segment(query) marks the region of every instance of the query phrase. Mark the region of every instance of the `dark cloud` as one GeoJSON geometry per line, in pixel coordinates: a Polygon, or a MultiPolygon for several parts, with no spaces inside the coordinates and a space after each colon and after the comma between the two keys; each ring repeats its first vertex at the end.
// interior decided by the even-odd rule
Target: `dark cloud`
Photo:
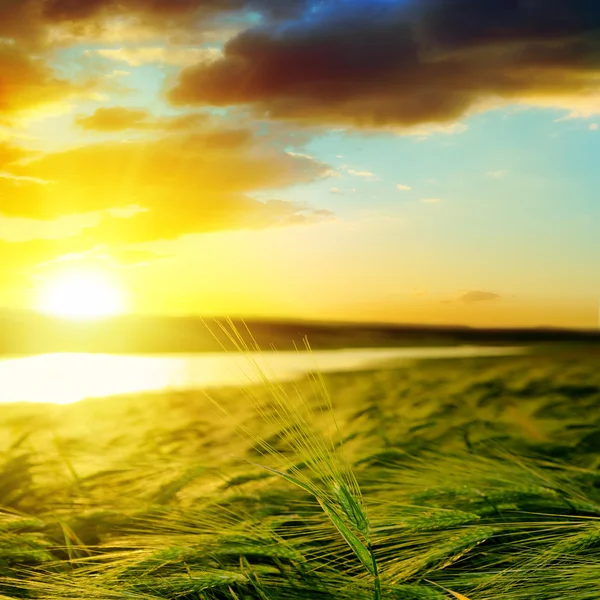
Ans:
{"type": "Polygon", "coordinates": [[[595,34],[600,22],[600,4],[594,0],[487,0],[483,2],[475,2],[471,0],[420,0],[418,8],[422,11],[421,32],[425,42],[441,49],[455,50],[484,45],[541,41],[550,43],[568,38],[595,34]]]}
{"type": "Polygon", "coordinates": [[[431,122],[450,122],[484,102],[542,101],[598,92],[600,79],[600,42],[596,33],[600,26],[600,3],[595,0],[420,0],[410,2],[374,1],[325,3],[304,18],[279,24],[270,23],[242,32],[226,44],[223,58],[184,70],[169,97],[175,105],[214,105],[251,104],[260,114],[303,122],[373,126],[391,124],[405,126],[431,122]]]}
{"type": "Polygon", "coordinates": [[[41,24],[41,4],[39,0],[0,0],[0,38],[11,39],[17,39],[22,42],[25,40],[32,40],[38,38],[40,34],[41,24]]]}
{"type": "MultiPolygon", "coordinates": [[[[149,35],[160,45],[175,42],[181,51],[196,37],[208,32],[216,33],[218,40],[229,31],[239,29],[246,20],[242,9],[255,8],[271,20],[280,10],[270,10],[276,3],[266,0],[0,0],[0,124],[6,124],[17,114],[59,101],[93,93],[121,92],[127,91],[114,81],[102,80],[102,69],[87,58],[70,58],[75,69],[52,69],[58,63],[47,59],[58,56],[52,53],[57,47],[96,42],[102,39],[120,40],[122,35],[130,42],[149,35]],[[226,13],[228,18],[219,20],[219,16],[226,13]]],[[[81,125],[106,131],[122,129],[118,123],[134,116],[107,112],[99,114],[81,125]]],[[[285,3],[288,8],[278,17],[289,16],[304,3],[299,0],[285,3]]],[[[176,119],[161,124],[164,129],[177,128],[176,119]]]]}
{"type": "Polygon", "coordinates": [[[501,295],[493,292],[482,291],[478,290],[472,290],[461,293],[458,300],[466,304],[471,304],[496,300],[501,298],[501,295]]]}
{"type": "Polygon", "coordinates": [[[175,16],[187,17],[197,14],[202,15],[243,10],[254,10],[271,17],[283,18],[298,14],[313,3],[307,0],[156,0],[45,0],[42,4],[42,17],[55,21],[76,20],[83,20],[103,14],[129,14],[148,15],[156,19],[175,16]]]}

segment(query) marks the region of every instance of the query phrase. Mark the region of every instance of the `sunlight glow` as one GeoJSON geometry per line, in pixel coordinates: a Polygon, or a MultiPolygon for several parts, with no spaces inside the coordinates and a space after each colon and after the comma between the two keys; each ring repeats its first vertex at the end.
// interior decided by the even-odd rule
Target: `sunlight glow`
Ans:
{"type": "Polygon", "coordinates": [[[49,281],[41,291],[39,298],[38,307],[42,312],[59,317],[74,319],[92,319],[113,316],[123,312],[125,303],[123,294],[116,285],[103,273],[91,271],[80,271],[61,274],[49,281]]]}
{"type": "Polygon", "coordinates": [[[340,351],[288,352],[266,352],[243,354],[230,352],[149,356],[66,353],[48,354],[0,360],[0,404],[19,402],[70,404],[87,398],[156,392],[185,391],[209,388],[234,387],[258,384],[264,381],[256,367],[275,381],[293,381],[314,370],[316,364],[320,373],[352,371],[391,361],[409,366],[415,359],[456,359],[472,357],[520,355],[526,353],[526,349],[515,347],[490,347],[462,346],[457,347],[401,348],[357,348],[340,351]]]}

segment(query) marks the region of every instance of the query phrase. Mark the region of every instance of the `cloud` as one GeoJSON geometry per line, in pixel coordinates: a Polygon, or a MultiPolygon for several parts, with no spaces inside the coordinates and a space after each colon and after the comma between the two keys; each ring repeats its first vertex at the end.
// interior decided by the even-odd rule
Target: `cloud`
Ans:
{"type": "Polygon", "coordinates": [[[234,146],[241,145],[251,140],[253,135],[252,131],[246,128],[233,126],[224,130],[214,125],[215,119],[202,112],[157,117],[145,109],[115,106],[98,108],[91,115],[79,115],[74,122],[80,127],[86,130],[108,133],[129,130],[138,130],[176,132],[195,131],[195,136],[205,136],[205,141],[217,146],[234,146]],[[203,133],[198,132],[202,129],[203,133]]]}
{"type": "Polygon", "coordinates": [[[46,232],[67,231],[55,222],[69,215],[82,215],[80,231],[70,231],[69,235],[78,233],[86,239],[89,245],[122,243],[175,238],[186,234],[233,229],[251,229],[327,219],[332,215],[303,205],[278,199],[259,201],[250,196],[257,191],[268,197],[269,191],[323,178],[329,170],[329,166],[305,155],[293,155],[274,145],[272,141],[256,138],[250,129],[219,127],[211,122],[186,133],[176,132],[163,137],[131,142],[106,142],[33,157],[23,164],[12,163],[6,177],[0,177],[0,195],[3,216],[30,220],[21,224],[29,237],[51,237],[46,232]]]}
{"type": "Polygon", "coordinates": [[[0,42],[0,72],[1,76],[0,89],[0,122],[21,113],[63,100],[70,96],[75,90],[74,86],[57,78],[48,66],[41,60],[30,57],[15,46],[0,42]]]}
{"type": "Polygon", "coordinates": [[[170,42],[199,43],[222,40],[224,34],[235,34],[247,21],[247,11],[252,11],[271,21],[285,19],[299,14],[309,4],[308,0],[195,0],[5,0],[1,4],[0,39],[12,39],[29,48],[39,49],[50,46],[62,46],[92,39],[113,42],[149,40],[154,41],[162,34],[167,33],[170,42]],[[228,19],[218,19],[223,13],[227,13],[228,19]]]}
{"type": "MultiPolygon", "coordinates": [[[[282,201],[286,203],[281,207],[284,209],[282,217],[279,221],[279,226],[300,225],[307,225],[319,223],[326,221],[330,221],[335,219],[335,213],[325,209],[309,210],[302,210],[302,205],[296,205],[297,210],[292,212],[289,209],[291,203],[282,201]]],[[[274,200],[269,203],[280,202],[281,201],[274,200]]]]}
{"type": "Polygon", "coordinates": [[[50,180],[41,179],[36,177],[24,175],[17,175],[7,172],[0,172],[0,179],[7,180],[16,187],[28,184],[47,185],[54,183],[50,180]]]}
{"type": "Polygon", "coordinates": [[[75,22],[109,15],[134,14],[159,22],[168,23],[176,19],[188,20],[193,16],[206,17],[212,13],[227,12],[243,9],[253,9],[270,15],[283,17],[295,14],[310,3],[306,0],[286,0],[285,4],[278,0],[118,0],[46,0],[42,2],[44,19],[51,21],[58,22],[68,21],[75,22]]]}
{"type": "Polygon", "coordinates": [[[133,129],[147,126],[150,115],[146,110],[117,107],[111,107],[109,108],[98,108],[91,116],[81,116],[76,119],[76,124],[85,129],[106,132],[122,131],[128,129],[133,129]]]}
{"type": "Polygon", "coordinates": [[[486,177],[493,179],[501,179],[505,178],[508,174],[508,170],[496,170],[494,171],[490,171],[486,173],[486,177]]]}
{"type": "Polygon", "coordinates": [[[5,217],[0,214],[0,241],[18,243],[39,240],[52,240],[68,238],[82,234],[85,230],[96,227],[106,218],[129,218],[134,215],[125,209],[114,209],[107,211],[101,211],[78,214],[71,214],[47,220],[5,217]]]}
{"type": "Polygon", "coordinates": [[[592,131],[597,131],[599,129],[599,125],[597,123],[593,123],[589,125],[589,130],[592,131]]]}
{"type": "Polygon", "coordinates": [[[492,292],[476,290],[472,290],[468,291],[465,291],[460,294],[457,300],[462,302],[466,304],[473,304],[482,302],[486,302],[496,300],[502,298],[499,294],[492,292]]]}
{"type": "Polygon", "coordinates": [[[436,204],[441,202],[441,199],[439,198],[427,198],[422,200],[423,203],[432,204],[436,204]]]}
{"type": "Polygon", "coordinates": [[[179,238],[189,234],[288,226],[304,226],[331,220],[335,216],[329,211],[275,197],[287,186],[316,180],[326,176],[329,166],[307,156],[289,154],[271,138],[256,138],[251,130],[229,129],[211,122],[185,133],[178,130],[162,137],[133,142],[104,142],[53,153],[32,155],[5,145],[0,145],[0,157],[6,164],[0,172],[0,253],[0,285],[21,287],[36,265],[61,257],[87,257],[92,250],[100,248],[120,263],[136,266],[154,259],[150,256],[126,257],[136,244],[179,238]],[[253,197],[259,191],[262,200],[253,197]]]}
{"type": "Polygon", "coordinates": [[[359,171],[351,169],[346,170],[350,174],[360,177],[371,178],[375,176],[372,172],[364,171],[359,171]]]}
{"type": "Polygon", "coordinates": [[[248,26],[248,11],[274,23],[301,13],[310,0],[184,0],[0,0],[0,43],[8,40],[24,51],[32,51],[39,55],[47,50],[70,47],[83,43],[105,44],[144,43],[149,46],[156,46],[158,39],[171,49],[163,62],[174,64],[183,64],[187,62],[181,50],[174,50],[178,46],[198,46],[205,43],[220,44],[248,26]]]}
{"type": "Polygon", "coordinates": [[[356,177],[364,178],[370,181],[375,181],[378,179],[375,174],[369,171],[360,171],[352,169],[346,169],[347,173],[356,177]]]}
{"type": "Polygon", "coordinates": [[[397,186],[396,186],[399,191],[410,191],[412,188],[409,186],[401,184],[397,184],[397,186]]]}
{"type": "Polygon", "coordinates": [[[1,169],[26,157],[31,156],[31,152],[13,145],[7,142],[0,142],[0,169],[1,169]]]}
{"type": "Polygon", "coordinates": [[[337,195],[341,195],[344,193],[338,188],[334,187],[330,189],[330,193],[333,194],[337,195]]]}
{"type": "Polygon", "coordinates": [[[600,82],[600,56],[597,33],[600,23],[600,4],[589,0],[557,0],[518,2],[514,0],[490,0],[482,3],[471,0],[409,0],[405,2],[344,2],[316,4],[306,16],[279,26],[267,23],[241,32],[225,45],[222,59],[184,69],[169,97],[175,105],[252,105],[258,114],[305,123],[352,125],[362,127],[398,125],[403,126],[454,122],[465,114],[503,104],[524,102],[571,109],[574,98],[593,106],[600,82]]]}

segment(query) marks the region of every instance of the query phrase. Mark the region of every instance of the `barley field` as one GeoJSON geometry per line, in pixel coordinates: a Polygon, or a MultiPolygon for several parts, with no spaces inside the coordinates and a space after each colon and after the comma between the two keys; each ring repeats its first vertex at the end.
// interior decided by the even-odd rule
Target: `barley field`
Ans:
{"type": "Polygon", "coordinates": [[[297,599],[494,600],[598,600],[600,589],[600,351],[591,348],[559,347],[520,357],[434,360],[326,376],[311,375],[298,382],[236,389],[90,400],[68,406],[20,404],[0,406],[0,598],[78,599],[287,600],[297,599]]]}

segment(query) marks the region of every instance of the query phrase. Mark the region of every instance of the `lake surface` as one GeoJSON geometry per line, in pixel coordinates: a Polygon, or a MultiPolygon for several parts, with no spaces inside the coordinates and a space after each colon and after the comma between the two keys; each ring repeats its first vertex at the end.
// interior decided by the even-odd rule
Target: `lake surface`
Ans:
{"type": "Polygon", "coordinates": [[[234,353],[208,353],[155,356],[140,356],[89,354],[49,354],[0,360],[0,403],[27,401],[32,402],[68,404],[88,398],[143,392],[156,392],[164,390],[187,390],[221,386],[240,386],[260,382],[260,376],[252,363],[260,366],[271,379],[292,380],[317,369],[322,372],[350,371],[384,364],[388,361],[424,359],[502,356],[525,353],[526,349],[513,347],[487,347],[461,346],[454,347],[382,348],[303,352],[266,352],[242,355],[234,353]]]}

